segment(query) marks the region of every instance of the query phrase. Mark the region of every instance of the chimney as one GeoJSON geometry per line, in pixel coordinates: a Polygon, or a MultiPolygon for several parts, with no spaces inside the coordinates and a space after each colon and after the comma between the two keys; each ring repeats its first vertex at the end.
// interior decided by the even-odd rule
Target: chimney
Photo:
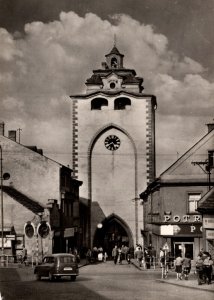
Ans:
{"type": "Polygon", "coordinates": [[[37,153],[41,154],[42,156],[43,154],[43,149],[37,149],[37,153]]]}
{"type": "Polygon", "coordinates": [[[210,123],[205,125],[209,126],[208,127],[208,133],[212,131],[214,128],[214,123],[210,123]]]}
{"type": "Polygon", "coordinates": [[[101,64],[103,69],[107,69],[108,67],[107,68],[107,63],[106,62],[102,62],[101,64]]]}
{"type": "Polygon", "coordinates": [[[8,132],[8,138],[16,142],[16,130],[11,130],[9,131],[8,132]]]}
{"type": "Polygon", "coordinates": [[[3,135],[4,136],[5,123],[4,122],[0,122],[0,135],[3,135]]]}

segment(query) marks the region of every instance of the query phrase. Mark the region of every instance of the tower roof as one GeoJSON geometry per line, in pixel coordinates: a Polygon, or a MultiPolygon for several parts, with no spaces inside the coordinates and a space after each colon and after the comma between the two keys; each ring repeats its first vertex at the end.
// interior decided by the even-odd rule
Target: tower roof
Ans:
{"type": "Polygon", "coordinates": [[[114,46],[110,52],[111,53],[109,53],[104,56],[114,55],[112,54],[118,55],[122,57],[124,57],[124,55],[120,53],[116,46],[114,46]]]}

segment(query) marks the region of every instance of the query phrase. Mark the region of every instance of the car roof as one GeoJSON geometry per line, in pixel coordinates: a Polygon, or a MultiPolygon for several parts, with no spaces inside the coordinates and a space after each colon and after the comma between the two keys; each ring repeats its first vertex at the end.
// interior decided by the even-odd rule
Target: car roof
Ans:
{"type": "Polygon", "coordinates": [[[56,257],[65,256],[69,256],[74,257],[74,255],[69,253],[55,253],[53,254],[45,255],[45,257],[56,257]]]}

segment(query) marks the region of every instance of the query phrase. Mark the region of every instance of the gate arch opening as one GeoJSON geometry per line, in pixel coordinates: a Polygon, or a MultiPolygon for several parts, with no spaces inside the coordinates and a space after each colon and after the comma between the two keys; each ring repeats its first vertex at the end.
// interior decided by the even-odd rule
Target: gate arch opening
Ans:
{"type": "Polygon", "coordinates": [[[93,246],[100,247],[100,246],[107,252],[108,256],[111,256],[113,247],[116,245],[120,247],[123,245],[125,246],[125,245],[129,247],[133,247],[133,240],[131,232],[129,228],[125,222],[120,218],[113,214],[112,215],[105,219],[104,219],[102,223],[98,224],[97,228],[94,235],[93,246]]]}

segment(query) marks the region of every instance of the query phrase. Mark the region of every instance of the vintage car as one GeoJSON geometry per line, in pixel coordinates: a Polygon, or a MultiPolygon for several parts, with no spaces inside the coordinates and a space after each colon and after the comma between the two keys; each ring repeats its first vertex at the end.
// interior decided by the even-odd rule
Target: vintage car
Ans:
{"type": "Polygon", "coordinates": [[[35,267],[34,272],[35,275],[37,280],[41,280],[41,277],[48,277],[50,281],[55,280],[53,279],[58,279],[65,276],[69,276],[72,281],[75,281],[77,276],[79,275],[79,271],[78,264],[74,255],[66,253],[57,253],[59,254],[54,254],[48,255],[43,258],[42,263],[40,263],[35,267]]]}

